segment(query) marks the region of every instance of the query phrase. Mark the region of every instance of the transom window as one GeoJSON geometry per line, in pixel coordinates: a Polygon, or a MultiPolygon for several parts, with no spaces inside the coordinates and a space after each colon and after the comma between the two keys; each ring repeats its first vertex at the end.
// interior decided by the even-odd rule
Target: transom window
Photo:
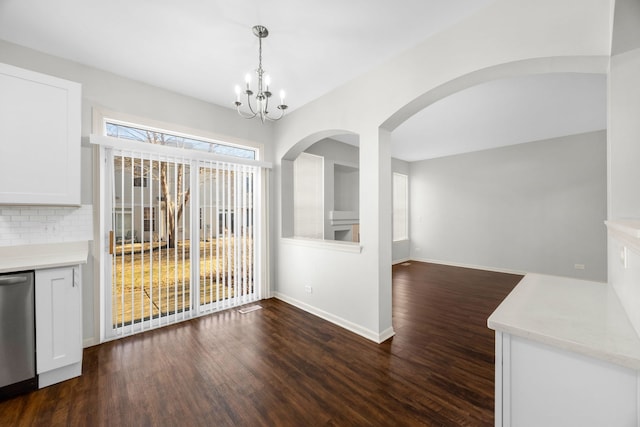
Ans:
{"type": "Polygon", "coordinates": [[[241,146],[223,142],[180,135],[173,133],[165,133],[157,130],[145,129],[113,121],[106,121],[106,135],[108,136],[142,142],[157,144],[206,152],[221,155],[239,158],[257,160],[257,149],[255,148],[241,146]]]}

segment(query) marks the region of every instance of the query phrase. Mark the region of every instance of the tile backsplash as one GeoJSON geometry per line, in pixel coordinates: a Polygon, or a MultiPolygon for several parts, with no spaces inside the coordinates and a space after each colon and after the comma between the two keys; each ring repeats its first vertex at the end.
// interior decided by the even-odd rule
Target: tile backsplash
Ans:
{"type": "Polygon", "coordinates": [[[88,240],[93,240],[93,205],[82,205],[78,207],[36,206],[0,206],[0,246],[10,246],[88,240]]]}

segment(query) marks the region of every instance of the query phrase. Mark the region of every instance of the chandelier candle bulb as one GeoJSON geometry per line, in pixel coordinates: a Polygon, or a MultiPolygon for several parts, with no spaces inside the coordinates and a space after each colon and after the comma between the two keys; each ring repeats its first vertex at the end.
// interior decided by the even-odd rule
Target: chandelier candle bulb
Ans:
{"type": "Polygon", "coordinates": [[[250,89],[251,77],[251,76],[248,72],[245,76],[246,87],[248,91],[250,89]]]}
{"type": "Polygon", "coordinates": [[[282,89],[280,92],[280,104],[283,105],[284,105],[285,93],[284,89],[283,91],[282,89]]]}
{"type": "Polygon", "coordinates": [[[265,90],[268,91],[269,91],[269,87],[271,82],[270,76],[268,75],[266,75],[265,78],[265,90]]]}
{"type": "Polygon", "coordinates": [[[236,99],[236,103],[239,103],[240,101],[240,97],[241,89],[239,85],[236,85],[235,87],[236,99]]]}

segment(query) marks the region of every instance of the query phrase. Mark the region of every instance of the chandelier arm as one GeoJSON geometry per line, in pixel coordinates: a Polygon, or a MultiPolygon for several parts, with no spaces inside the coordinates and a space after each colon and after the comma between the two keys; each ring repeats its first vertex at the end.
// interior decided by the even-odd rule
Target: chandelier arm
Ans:
{"type": "Polygon", "coordinates": [[[241,111],[240,108],[242,104],[241,102],[237,102],[235,103],[237,112],[242,118],[249,119],[256,117],[257,113],[252,110],[251,106],[249,96],[247,96],[248,100],[247,100],[249,108],[252,114],[248,114],[241,111]]]}
{"type": "Polygon", "coordinates": [[[274,117],[268,116],[270,115],[264,116],[270,121],[277,121],[281,119],[284,115],[284,109],[278,109],[280,110],[280,114],[278,117],[274,117]]]}
{"type": "Polygon", "coordinates": [[[241,111],[239,107],[237,107],[237,112],[242,118],[247,119],[253,119],[258,114],[247,114],[241,111]]]}
{"type": "Polygon", "coordinates": [[[255,112],[251,104],[251,100],[250,95],[247,95],[247,105],[250,111],[253,115],[252,117],[255,117],[258,113],[259,112],[257,108],[256,108],[255,112]]]}

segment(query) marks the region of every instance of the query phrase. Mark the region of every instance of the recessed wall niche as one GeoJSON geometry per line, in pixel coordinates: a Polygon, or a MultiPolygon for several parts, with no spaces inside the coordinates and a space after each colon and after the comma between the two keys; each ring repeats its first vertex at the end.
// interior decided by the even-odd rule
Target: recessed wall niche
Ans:
{"type": "Polygon", "coordinates": [[[329,216],[329,223],[327,227],[329,234],[333,233],[333,239],[336,240],[359,242],[359,170],[357,166],[351,166],[334,162],[333,167],[333,209],[328,210],[329,216]]]}

